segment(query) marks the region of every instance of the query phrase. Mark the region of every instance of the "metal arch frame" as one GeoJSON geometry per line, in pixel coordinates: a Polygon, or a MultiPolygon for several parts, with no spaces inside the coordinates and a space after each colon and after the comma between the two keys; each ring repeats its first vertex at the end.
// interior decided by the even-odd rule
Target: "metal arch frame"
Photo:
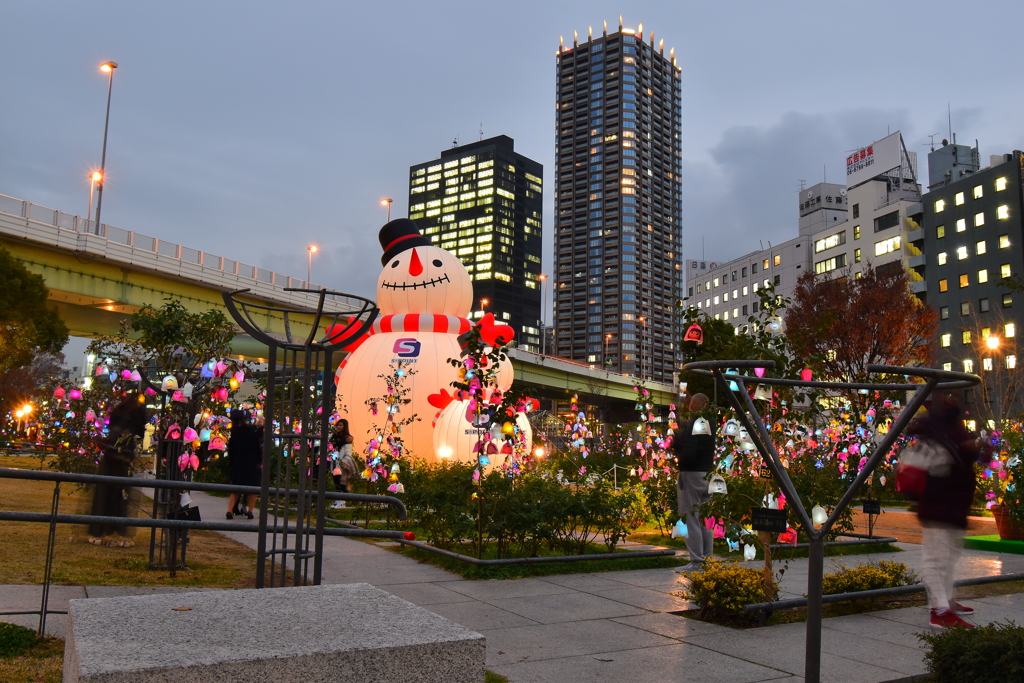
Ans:
{"type": "Polygon", "coordinates": [[[749,376],[729,372],[725,369],[774,368],[773,360],[708,360],[685,364],[680,370],[714,378],[725,394],[758,451],[793,507],[801,526],[809,538],[809,553],[805,664],[804,680],[810,683],[820,683],[820,672],[823,562],[824,538],[851,501],[934,390],[950,390],[975,386],[982,381],[978,375],[925,368],[868,364],[867,372],[919,377],[925,379],[924,383],[899,384],[830,382],[749,376]],[[746,388],[747,381],[757,384],[806,387],[836,390],[914,391],[913,396],[833,510],[819,530],[815,528],[769,436],[769,432],[746,388]],[[729,390],[729,382],[735,382],[739,390],[729,390]]]}
{"type": "Polygon", "coordinates": [[[249,291],[245,289],[222,293],[226,307],[238,325],[255,339],[268,347],[267,391],[264,407],[267,425],[264,430],[263,465],[261,476],[256,588],[268,586],[266,560],[270,559],[269,586],[274,587],[277,559],[280,554],[280,585],[285,585],[289,554],[293,558],[293,584],[302,586],[308,579],[309,559],[313,560],[313,585],[321,583],[326,498],[327,449],[329,434],[327,416],[333,408],[335,385],[329,376],[334,353],[352,345],[369,331],[379,312],[373,300],[323,289],[289,288],[285,290],[317,294],[318,302],[315,310],[276,307],[243,301],[237,297],[249,291]],[[294,510],[289,509],[287,492],[291,491],[292,457],[277,458],[275,495],[272,502],[270,482],[276,443],[286,444],[283,450],[299,451],[295,474],[298,483],[294,510]],[[270,335],[257,322],[254,314],[260,310],[281,315],[284,325],[284,340],[270,335]],[[358,311],[324,311],[328,296],[362,303],[358,311]],[[292,315],[313,316],[310,330],[304,339],[297,338],[292,329],[292,315]],[[304,387],[315,386],[316,373],[323,370],[320,396],[311,396],[307,390],[295,397],[293,379],[301,379],[304,387]],[[339,319],[345,319],[343,329],[318,337],[318,330],[325,320],[331,321],[328,329],[339,324],[339,319]],[[288,384],[279,409],[276,391],[280,380],[288,384]],[[273,427],[278,412],[287,413],[278,422],[282,428],[275,434],[273,427]],[[285,423],[293,425],[299,420],[299,431],[286,431],[285,423]],[[317,421],[317,409],[320,409],[319,430],[311,428],[317,421]],[[270,507],[274,509],[274,525],[269,524],[270,507]],[[267,532],[272,533],[271,549],[267,548],[267,532]],[[314,548],[310,549],[311,526],[313,530],[314,548]],[[289,549],[289,536],[294,536],[294,545],[289,549]],[[278,350],[284,351],[280,368],[278,350]],[[311,518],[314,506],[316,513],[315,523],[311,518]]]}

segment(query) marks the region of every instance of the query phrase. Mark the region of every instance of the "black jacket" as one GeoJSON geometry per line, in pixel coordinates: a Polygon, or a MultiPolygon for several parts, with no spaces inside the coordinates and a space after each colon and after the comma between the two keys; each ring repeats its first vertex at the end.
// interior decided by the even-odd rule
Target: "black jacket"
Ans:
{"type": "MultiPolygon", "coordinates": [[[[674,434],[671,448],[679,471],[687,471],[708,472],[714,468],[714,458],[716,446],[715,434],[697,435],[692,434],[693,427],[697,418],[693,417],[685,423],[674,434]]],[[[710,428],[714,430],[713,423],[710,428]]]]}

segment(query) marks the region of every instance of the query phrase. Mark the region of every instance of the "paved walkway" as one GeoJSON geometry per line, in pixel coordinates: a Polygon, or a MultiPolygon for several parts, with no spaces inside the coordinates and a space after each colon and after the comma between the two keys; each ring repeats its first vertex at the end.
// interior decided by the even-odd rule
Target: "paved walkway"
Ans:
{"type": "MultiPolygon", "coordinates": [[[[325,583],[368,582],[487,636],[487,667],[515,682],[615,680],[676,681],[683,679],[738,682],[802,680],[805,626],[801,623],[740,631],[688,619],[669,613],[692,605],[670,594],[682,588],[682,578],[671,569],[576,574],[505,581],[470,581],[364,542],[328,536],[325,541],[324,578],[325,583]]],[[[910,608],[824,620],[822,662],[823,680],[855,683],[893,680],[924,672],[921,645],[914,634],[927,629],[927,608],[910,608]]],[[[1024,571],[1024,557],[967,550],[959,569],[960,578],[1024,571]]],[[[973,601],[976,624],[1016,618],[1024,612],[1024,594],[973,601]]],[[[181,589],[57,586],[52,589],[52,608],[60,610],[69,598],[181,589]]],[[[0,588],[0,611],[38,606],[38,586],[4,586],[0,588]]],[[[781,582],[785,596],[803,595],[806,584],[806,560],[792,560],[781,582]]],[[[906,552],[841,558],[848,564],[893,557],[915,568],[920,563],[919,545],[900,544],[906,552]]],[[[207,519],[221,519],[226,501],[193,493],[207,519]]],[[[226,533],[249,547],[256,547],[256,534],[226,533]]],[[[60,634],[64,625],[62,617],[50,617],[51,630],[60,634]]],[[[37,619],[28,617],[18,621],[32,626],[37,619]]],[[[826,557],[826,572],[834,561],[826,557]]]]}

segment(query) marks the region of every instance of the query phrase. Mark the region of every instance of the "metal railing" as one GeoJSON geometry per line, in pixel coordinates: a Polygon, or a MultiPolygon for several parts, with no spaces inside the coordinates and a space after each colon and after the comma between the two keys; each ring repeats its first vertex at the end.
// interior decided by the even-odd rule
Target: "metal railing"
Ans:
{"type": "Polygon", "coordinates": [[[12,197],[0,194],[0,212],[75,233],[97,237],[111,243],[154,254],[158,256],[196,265],[281,288],[310,289],[321,289],[318,285],[266,269],[253,266],[168,241],[119,228],[103,223],[97,227],[95,221],[12,197]]]}
{"type": "MultiPolygon", "coordinates": [[[[125,487],[218,492],[257,495],[261,494],[261,487],[241,486],[185,481],[176,481],[0,468],[0,479],[13,479],[39,481],[51,481],[55,483],[50,513],[0,511],[0,521],[48,523],[49,527],[40,610],[3,612],[0,616],[34,614],[40,614],[38,632],[40,636],[45,634],[46,617],[50,614],[68,614],[63,610],[50,610],[48,606],[57,524],[115,524],[130,527],[223,531],[259,533],[260,525],[153,518],[116,517],[59,513],[60,485],[64,482],[84,484],[108,484],[125,487]]],[[[325,500],[385,504],[396,508],[398,520],[407,520],[407,511],[401,500],[390,496],[344,493],[324,492],[325,500]]],[[[388,538],[400,541],[413,541],[416,534],[399,531],[347,528],[330,528],[322,530],[325,535],[348,537],[388,538]]],[[[270,489],[270,495],[296,499],[300,494],[299,489],[270,489]]],[[[271,531],[285,531],[283,527],[271,531]]]]}

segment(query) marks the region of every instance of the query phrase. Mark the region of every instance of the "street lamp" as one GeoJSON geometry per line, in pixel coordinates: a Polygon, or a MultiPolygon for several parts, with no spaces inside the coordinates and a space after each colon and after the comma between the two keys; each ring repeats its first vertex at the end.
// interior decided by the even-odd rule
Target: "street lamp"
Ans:
{"type": "Polygon", "coordinates": [[[318,247],[315,245],[309,245],[307,248],[308,253],[307,274],[307,286],[308,288],[311,278],[311,265],[312,255],[318,251],[318,247]]]}
{"type": "Polygon", "coordinates": [[[607,350],[609,342],[613,334],[607,333],[604,340],[604,355],[603,364],[607,372],[609,366],[609,359],[607,350]]]}
{"type": "Polygon", "coordinates": [[[539,279],[541,283],[542,302],[541,303],[541,342],[541,356],[545,355],[546,347],[545,319],[546,315],[546,291],[545,287],[547,278],[545,274],[540,274],[539,279]]]}
{"type": "Polygon", "coordinates": [[[108,95],[106,109],[103,142],[101,156],[101,165],[96,186],[97,195],[95,225],[95,234],[100,234],[100,225],[102,197],[102,193],[105,182],[105,158],[107,142],[112,85],[112,79],[114,71],[118,66],[115,62],[109,61],[104,63],[100,66],[100,70],[108,74],[108,95]]]}
{"type": "Polygon", "coordinates": [[[988,348],[994,350],[998,348],[1000,344],[1000,340],[998,337],[990,336],[986,339],[986,344],[988,348]]]}
{"type": "Polygon", "coordinates": [[[381,200],[381,205],[386,205],[387,209],[387,222],[390,222],[390,211],[393,200],[392,198],[385,198],[381,200]]]}

